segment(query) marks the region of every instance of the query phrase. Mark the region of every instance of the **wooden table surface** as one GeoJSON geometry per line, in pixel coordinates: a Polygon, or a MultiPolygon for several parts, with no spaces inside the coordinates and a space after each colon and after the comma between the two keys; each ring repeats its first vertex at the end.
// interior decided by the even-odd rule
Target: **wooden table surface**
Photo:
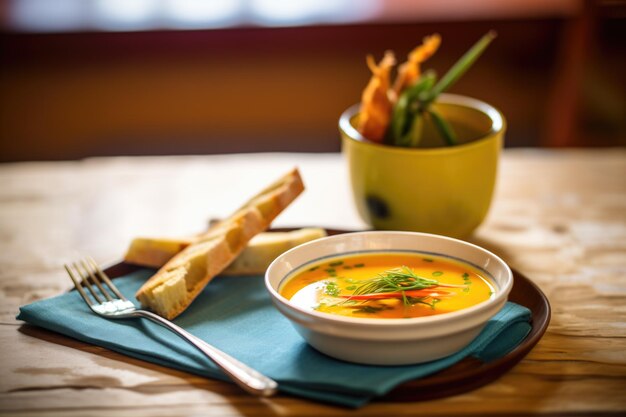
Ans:
{"type": "Polygon", "coordinates": [[[270,154],[188,157],[94,159],[76,162],[32,163],[0,165],[0,411],[1,415],[116,416],[204,415],[217,416],[261,416],[272,415],[317,416],[342,415],[385,416],[422,415],[597,415],[626,413],[626,150],[507,150],[503,156],[495,200],[487,220],[470,240],[496,252],[540,286],[552,303],[553,316],[546,335],[526,358],[501,379],[475,391],[449,398],[417,403],[375,402],[355,411],[281,395],[270,399],[253,399],[231,384],[209,380],[156,366],[28,326],[14,319],[20,305],[61,293],[71,287],[61,265],[87,252],[103,263],[119,260],[131,238],[138,235],[181,236],[204,230],[208,218],[225,216],[258,188],[292,166],[300,166],[308,190],[275,221],[276,226],[316,225],[347,229],[364,228],[352,205],[344,162],[338,154],[270,154]]]}

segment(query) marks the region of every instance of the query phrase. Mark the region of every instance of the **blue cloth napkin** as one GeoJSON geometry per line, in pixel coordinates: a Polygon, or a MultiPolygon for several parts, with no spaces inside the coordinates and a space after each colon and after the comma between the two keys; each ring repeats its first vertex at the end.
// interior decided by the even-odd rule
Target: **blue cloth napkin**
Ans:
{"type": "MultiPolygon", "coordinates": [[[[273,307],[261,277],[217,277],[175,322],[193,334],[277,381],[282,392],[317,400],[352,407],[362,406],[375,397],[382,396],[403,382],[425,376],[446,368],[470,355],[484,361],[490,361],[508,353],[526,337],[530,330],[530,311],[524,307],[509,302],[488,324],[479,336],[463,350],[449,357],[423,364],[407,366],[373,366],[353,364],[333,359],[309,347],[285,318],[273,307]]],[[[212,378],[227,380],[218,368],[193,347],[166,329],[145,319],[108,320],[93,314],[75,290],[53,298],[38,301],[20,308],[18,319],[90,343],[154,363],[212,378]]],[[[115,280],[119,290],[132,300],[136,291],[154,271],[146,269],[115,280]]]]}

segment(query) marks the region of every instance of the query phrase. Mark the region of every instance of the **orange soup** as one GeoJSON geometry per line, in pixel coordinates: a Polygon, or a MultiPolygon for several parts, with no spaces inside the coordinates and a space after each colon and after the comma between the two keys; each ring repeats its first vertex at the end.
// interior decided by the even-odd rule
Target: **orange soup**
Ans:
{"type": "Polygon", "coordinates": [[[473,266],[450,258],[417,252],[373,252],[326,259],[317,263],[308,265],[297,272],[280,287],[280,293],[293,303],[301,307],[327,313],[352,317],[375,318],[408,318],[429,316],[447,313],[470,307],[493,297],[495,288],[487,274],[473,266]]]}

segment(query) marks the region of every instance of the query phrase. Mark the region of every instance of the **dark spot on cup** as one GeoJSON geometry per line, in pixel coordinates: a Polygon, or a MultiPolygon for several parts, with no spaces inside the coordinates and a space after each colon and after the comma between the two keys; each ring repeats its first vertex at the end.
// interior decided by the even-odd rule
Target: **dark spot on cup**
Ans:
{"type": "Polygon", "coordinates": [[[388,218],[390,215],[390,211],[388,206],[386,202],[380,198],[375,196],[370,195],[366,197],[366,204],[370,214],[377,218],[382,219],[388,218]]]}

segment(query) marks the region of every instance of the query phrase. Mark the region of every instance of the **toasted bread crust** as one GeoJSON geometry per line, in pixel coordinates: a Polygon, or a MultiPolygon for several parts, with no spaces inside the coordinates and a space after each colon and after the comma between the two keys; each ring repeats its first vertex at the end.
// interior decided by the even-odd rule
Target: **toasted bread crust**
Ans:
{"type": "Polygon", "coordinates": [[[173,319],[184,311],[210,281],[214,277],[226,268],[244,249],[252,237],[267,229],[276,216],[283,210],[305,189],[298,171],[294,169],[274,183],[250,199],[230,217],[216,224],[168,261],[137,291],[136,296],[143,306],[168,319],[173,319]]]}
{"type": "Polygon", "coordinates": [[[260,234],[255,237],[244,250],[220,275],[263,275],[266,270],[272,261],[284,252],[296,246],[306,242],[327,236],[326,230],[320,228],[303,228],[287,232],[272,232],[260,234]]]}

